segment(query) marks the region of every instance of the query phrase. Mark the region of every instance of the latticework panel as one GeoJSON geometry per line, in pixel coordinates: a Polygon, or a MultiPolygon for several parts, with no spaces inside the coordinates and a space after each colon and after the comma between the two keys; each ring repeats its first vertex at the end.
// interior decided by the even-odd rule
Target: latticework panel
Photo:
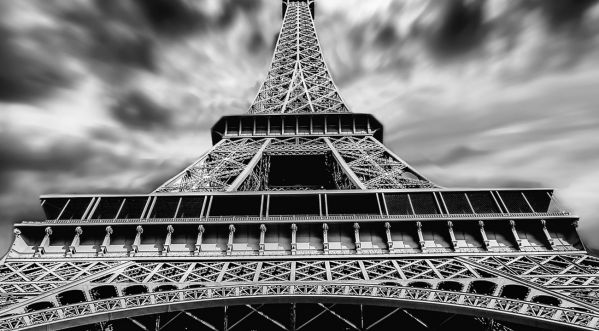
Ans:
{"type": "Polygon", "coordinates": [[[383,146],[370,136],[362,137],[349,136],[331,140],[334,146],[342,156],[349,167],[358,177],[363,184],[369,189],[414,188],[429,188],[436,187],[434,184],[418,175],[403,162],[394,156],[383,146]]]}
{"type": "Polygon", "coordinates": [[[294,113],[317,112],[347,112],[348,108],[344,104],[332,80],[323,58],[310,11],[309,6],[306,2],[289,2],[271,65],[266,78],[249,110],[249,113],[294,113]]]}
{"type": "Polygon", "coordinates": [[[212,148],[206,155],[198,160],[182,172],[157,189],[156,192],[187,192],[210,191],[225,191],[246,167],[252,158],[263,145],[267,144],[266,138],[257,140],[246,138],[240,139],[223,140],[212,148]]]}
{"type": "Polygon", "coordinates": [[[541,285],[557,288],[570,287],[599,287],[599,259],[589,255],[573,255],[558,254],[554,255],[535,255],[471,257],[472,260],[499,271],[505,272],[522,278],[541,285]]]}

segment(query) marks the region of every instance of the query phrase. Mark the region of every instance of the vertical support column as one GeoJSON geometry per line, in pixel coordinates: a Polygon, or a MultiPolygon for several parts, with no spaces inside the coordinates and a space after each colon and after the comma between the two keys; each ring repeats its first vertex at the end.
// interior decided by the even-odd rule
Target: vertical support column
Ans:
{"type": "Polygon", "coordinates": [[[143,227],[140,225],[139,224],[136,228],[136,236],[132,245],[132,251],[134,255],[138,252],[141,241],[141,236],[143,232],[143,227]]]}
{"type": "Polygon", "coordinates": [[[228,323],[228,306],[224,306],[223,324],[223,329],[224,331],[228,331],[229,330],[228,323]]]}
{"type": "Polygon", "coordinates": [[[112,233],[113,235],[113,230],[111,226],[108,226],[105,228],[106,234],[103,241],[101,246],[100,249],[99,255],[103,255],[107,252],[108,246],[110,245],[111,237],[112,233]]]}
{"type": "Polygon", "coordinates": [[[297,263],[296,261],[292,261],[291,264],[290,277],[289,281],[294,282],[296,278],[296,271],[297,263]]]}
{"type": "Polygon", "coordinates": [[[259,255],[264,255],[265,251],[265,242],[264,244],[265,238],[265,233],[267,230],[265,224],[261,224],[259,228],[260,230],[260,234],[259,251],[259,255]]]}
{"type": "Polygon", "coordinates": [[[489,250],[489,247],[490,243],[487,237],[486,232],[484,228],[484,223],[483,221],[479,221],[478,223],[481,235],[486,249],[489,250]]]}
{"type": "Polygon", "coordinates": [[[451,221],[447,221],[448,229],[452,245],[455,251],[456,250],[458,249],[458,243],[455,237],[455,235],[453,229],[453,222],[451,221]]]}
{"type": "Polygon", "coordinates": [[[69,205],[71,201],[71,199],[68,199],[67,201],[61,210],[56,219],[57,220],[61,218],[62,216],[62,215],[66,209],[69,205]]]}
{"type": "Polygon", "coordinates": [[[359,234],[360,226],[357,222],[353,224],[355,241],[356,252],[359,253],[361,250],[360,233],[359,234]]]}
{"type": "Polygon", "coordinates": [[[258,282],[260,278],[261,270],[262,270],[263,262],[261,261],[257,263],[256,269],[254,273],[253,282],[258,282]]]}
{"type": "Polygon", "coordinates": [[[542,230],[549,244],[552,249],[555,249],[555,242],[553,238],[550,235],[546,226],[546,221],[543,219],[541,220],[542,230]]]}
{"type": "Polygon", "coordinates": [[[75,234],[71,244],[69,247],[67,254],[67,256],[72,257],[72,256],[76,251],[76,250],[80,244],[80,237],[82,234],[82,229],[79,225],[75,230],[75,234]]]}
{"type": "Polygon", "coordinates": [[[384,225],[387,242],[389,253],[394,253],[393,241],[391,235],[391,230],[390,232],[391,226],[389,222],[385,222],[384,225]]]}
{"type": "Polygon", "coordinates": [[[173,219],[176,219],[178,215],[179,211],[182,201],[183,197],[180,197],[178,201],[178,203],[174,214],[173,219]]]}
{"type": "Polygon", "coordinates": [[[127,199],[125,198],[123,198],[123,199],[116,214],[115,215],[114,220],[118,219],[118,218],[121,213],[123,207],[127,199]]]}
{"type": "Polygon", "coordinates": [[[296,255],[297,251],[297,243],[296,239],[297,229],[298,229],[296,224],[292,222],[291,227],[291,253],[292,255],[296,255]]]}
{"type": "Polygon", "coordinates": [[[170,251],[170,247],[172,239],[172,233],[174,232],[174,228],[172,225],[168,225],[167,228],[167,233],[164,245],[163,246],[163,250],[165,255],[169,253],[170,251]]]}
{"type": "Polygon", "coordinates": [[[323,223],[322,227],[323,231],[323,244],[324,254],[328,254],[329,250],[328,236],[328,232],[329,228],[327,224],[328,223],[323,223]]]}
{"type": "MultiPolygon", "coordinates": [[[[81,219],[83,220],[87,219],[87,216],[88,214],[95,204],[96,197],[92,197],[82,216],[81,219]]],[[[44,199],[44,201],[42,204],[43,207],[43,203],[46,201],[44,199]]]]}
{"type": "Polygon", "coordinates": [[[449,212],[449,210],[448,210],[443,197],[439,192],[433,192],[433,196],[440,213],[443,214],[448,214],[449,212]],[[441,204],[437,195],[439,195],[440,199],[441,199],[442,205],[441,204]]]}
{"type": "Polygon", "coordinates": [[[500,195],[498,191],[492,191],[491,194],[496,203],[499,208],[499,209],[504,211],[504,213],[510,213],[510,212],[500,195]]]}
{"type": "Polygon", "coordinates": [[[509,222],[511,230],[511,232],[515,240],[519,250],[520,249],[521,249],[522,244],[522,240],[520,239],[516,229],[515,228],[515,222],[514,220],[510,220],[509,222]]]}
{"type": "Polygon", "coordinates": [[[296,315],[297,317],[296,310],[296,304],[294,303],[292,303],[290,309],[290,331],[296,331],[296,315]]]}
{"type": "Polygon", "coordinates": [[[417,232],[417,233],[420,245],[420,247],[423,252],[426,250],[425,243],[422,232],[422,224],[420,221],[416,222],[417,232]]]}
{"type": "Polygon", "coordinates": [[[465,198],[467,202],[473,213],[473,214],[477,214],[477,213],[473,206],[467,193],[464,193],[465,198]]]}
{"type": "Polygon", "coordinates": [[[360,306],[360,330],[366,330],[364,322],[364,308],[362,304],[360,306]]]}
{"type": "Polygon", "coordinates": [[[89,213],[89,214],[86,215],[85,219],[91,219],[91,218],[95,212],[101,200],[101,197],[98,197],[93,204],[93,205],[89,213]]]}
{"type": "Polygon", "coordinates": [[[195,253],[196,255],[200,254],[202,245],[203,237],[205,230],[204,226],[200,224],[198,227],[198,233],[195,246],[195,253]]]}
{"type": "Polygon", "coordinates": [[[45,230],[45,235],[42,241],[38,247],[35,256],[39,256],[43,255],[50,244],[50,237],[53,233],[51,227],[46,227],[45,230]]]}
{"type": "MultiPolygon", "coordinates": [[[[388,206],[387,205],[385,195],[384,193],[379,193],[381,194],[381,198],[380,199],[382,202],[382,207],[384,208],[383,212],[383,216],[389,216],[388,206]]],[[[377,197],[378,199],[378,195],[377,193],[377,197]]]]}
{"type": "Polygon", "coordinates": [[[140,218],[143,219],[148,219],[154,207],[157,197],[155,196],[149,196],[147,200],[143,210],[140,218]]]}
{"type": "Polygon", "coordinates": [[[323,217],[322,195],[320,194],[318,194],[319,210],[319,215],[322,220],[323,217]]]}
{"type": "Polygon", "coordinates": [[[229,226],[229,234],[228,239],[227,250],[226,254],[229,255],[231,255],[233,250],[233,239],[235,230],[236,230],[234,225],[232,224],[230,225],[229,226]]]}

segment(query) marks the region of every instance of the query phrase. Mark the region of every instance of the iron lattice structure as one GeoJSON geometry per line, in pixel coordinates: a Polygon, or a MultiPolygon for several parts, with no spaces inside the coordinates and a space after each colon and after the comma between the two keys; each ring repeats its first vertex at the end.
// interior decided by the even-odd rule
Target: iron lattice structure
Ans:
{"type": "Polygon", "coordinates": [[[578,218],[560,207],[551,189],[446,189],[429,181],[383,145],[383,127],[372,115],[349,112],[332,80],[322,56],[313,21],[314,1],[283,1],[283,23],[269,72],[247,114],[223,117],[212,129],[213,148],[151,194],[113,195],[45,195],[40,198],[46,219],[16,223],[14,246],[0,262],[0,330],[68,329],[79,330],[179,330],[188,327],[211,330],[298,330],[326,326],[333,329],[380,330],[402,325],[409,329],[472,328],[491,330],[509,330],[543,328],[599,329],[599,259],[588,255],[575,232],[578,218]]]}

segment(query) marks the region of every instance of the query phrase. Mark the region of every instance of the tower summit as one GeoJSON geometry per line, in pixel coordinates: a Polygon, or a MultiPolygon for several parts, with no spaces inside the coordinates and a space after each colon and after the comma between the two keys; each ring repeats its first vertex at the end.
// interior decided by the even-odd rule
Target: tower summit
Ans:
{"type": "Polygon", "coordinates": [[[213,148],[150,194],[45,195],[40,198],[46,219],[16,223],[14,244],[0,264],[0,330],[42,329],[97,330],[179,330],[184,327],[212,330],[295,330],[319,328],[367,330],[384,330],[402,325],[409,329],[448,328],[503,330],[562,328],[593,330],[599,329],[599,259],[588,255],[576,234],[577,217],[560,208],[551,189],[448,189],[435,185],[383,145],[383,126],[372,115],[350,112],[326,67],[314,25],[314,1],[284,1],[282,7],[283,23],[268,73],[246,115],[224,116],[212,127],[213,148]]]}

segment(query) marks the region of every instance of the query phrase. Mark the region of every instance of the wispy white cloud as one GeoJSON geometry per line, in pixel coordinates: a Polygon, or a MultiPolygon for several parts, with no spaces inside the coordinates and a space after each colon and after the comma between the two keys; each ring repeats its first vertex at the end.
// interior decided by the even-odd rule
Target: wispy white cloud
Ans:
{"type": "MultiPolygon", "coordinates": [[[[0,169],[0,225],[8,229],[10,221],[39,216],[38,194],[54,192],[148,192],[210,147],[209,127],[222,115],[245,112],[266,73],[281,21],[279,3],[260,1],[184,1],[180,0],[134,1],[73,0],[68,1],[21,0],[0,3],[0,84],[10,87],[0,90],[0,129],[5,163],[0,169]]],[[[353,111],[372,113],[386,124],[385,143],[423,173],[443,186],[556,186],[562,200],[582,217],[582,228],[599,230],[595,217],[599,212],[599,134],[599,95],[599,6],[596,1],[579,0],[521,1],[341,0],[317,1],[316,22],[325,57],[346,102],[353,111]]]]}

